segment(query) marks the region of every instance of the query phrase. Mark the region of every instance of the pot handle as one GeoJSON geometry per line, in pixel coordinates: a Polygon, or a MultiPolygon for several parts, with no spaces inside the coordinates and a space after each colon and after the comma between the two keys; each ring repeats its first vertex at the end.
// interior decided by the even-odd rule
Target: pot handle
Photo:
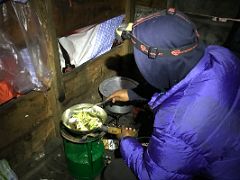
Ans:
{"type": "Polygon", "coordinates": [[[103,107],[108,103],[112,101],[112,99],[105,99],[105,100],[94,105],[96,105],[102,107],[103,107]]]}
{"type": "Polygon", "coordinates": [[[107,133],[118,135],[116,134],[121,134],[122,131],[121,128],[111,127],[106,126],[102,126],[101,129],[102,131],[109,132],[107,133]]]}

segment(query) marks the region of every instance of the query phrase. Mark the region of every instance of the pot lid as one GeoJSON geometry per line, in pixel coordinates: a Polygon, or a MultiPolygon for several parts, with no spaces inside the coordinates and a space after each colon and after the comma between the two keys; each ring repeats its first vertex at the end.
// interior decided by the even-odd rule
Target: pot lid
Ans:
{"type": "Polygon", "coordinates": [[[99,86],[99,90],[102,95],[106,97],[110,96],[114,91],[122,89],[131,89],[136,87],[137,85],[138,87],[138,82],[137,82],[134,80],[126,77],[118,76],[114,76],[114,77],[104,80],[99,86]]]}

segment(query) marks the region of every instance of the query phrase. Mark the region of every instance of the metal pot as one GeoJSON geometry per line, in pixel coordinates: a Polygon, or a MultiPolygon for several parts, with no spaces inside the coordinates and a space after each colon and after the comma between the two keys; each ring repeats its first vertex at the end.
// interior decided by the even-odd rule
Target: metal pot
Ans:
{"type": "MultiPolygon", "coordinates": [[[[129,78],[118,76],[114,76],[114,77],[104,80],[99,86],[99,90],[103,97],[103,99],[105,99],[109,96],[115,91],[122,89],[131,89],[136,87],[137,85],[138,87],[138,82],[135,81],[129,78]]],[[[105,106],[105,109],[113,113],[118,114],[125,114],[131,111],[133,107],[129,102],[117,102],[113,104],[111,103],[107,103],[109,104],[105,106]]]]}
{"type": "Polygon", "coordinates": [[[66,129],[72,133],[80,135],[88,134],[93,133],[97,131],[104,131],[113,134],[119,134],[121,133],[121,129],[119,128],[105,126],[104,123],[106,122],[107,118],[107,114],[105,111],[105,110],[98,106],[94,106],[94,104],[86,103],[81,103],[83,104],[78,104],[71,107],[65,110],[62,115],[62,124],[66,129]],[[72,116],[75,113],[84,108],[93,108],[93,110],[97,112],[98,116],[97,117],[101,120],[101,124],[97,127],[93,129],[84,131],[85,130],[79,130],[75,129],[70,126],[69,125],[69,120],[72,116]]]}

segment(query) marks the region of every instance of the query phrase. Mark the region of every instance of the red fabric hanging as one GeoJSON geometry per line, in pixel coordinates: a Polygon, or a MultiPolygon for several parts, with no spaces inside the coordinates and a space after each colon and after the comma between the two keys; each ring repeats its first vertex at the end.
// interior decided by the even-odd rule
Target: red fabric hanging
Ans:
{"type": "Polygon", "coordinates": [[[8,82],[4,81],[0,81],[0,104],[2,104],[8,101],[17,96],[17,95],[14,91],[10,84],[8,82]]]}

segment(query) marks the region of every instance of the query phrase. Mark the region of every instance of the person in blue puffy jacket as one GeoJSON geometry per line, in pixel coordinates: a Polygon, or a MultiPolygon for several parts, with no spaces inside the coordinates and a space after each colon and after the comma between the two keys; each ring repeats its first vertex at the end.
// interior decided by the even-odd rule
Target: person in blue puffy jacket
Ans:
{"type": "MultiPolygon", "coordinates": [[[[147,148],[143,147],[134,136],[135,132],[129,128],[122,131],[120,144],[120,151],[123,159],[126,164],[132,171],[139,180],[188,180],[200,177],[199,179],[230,180],[240,180],[240,60],[229,50],[223,47],[215,45],[205,46],[201,41],[194,25],[187,16],[180,12],[173,9],[168,9],[136,21],[131,32],[126,32],[126,36],[132,40],[134,47],[134,55],[136,63],[141,73],[146,81],[158,90],[152,96],[148,103],[154,113],[154,120],[153,131],[147,148]]],[[[134,100],[138,98],[138,94],[132,90],[123,89],[115,92],[109,97],[113,102],[134,100]]]]}

